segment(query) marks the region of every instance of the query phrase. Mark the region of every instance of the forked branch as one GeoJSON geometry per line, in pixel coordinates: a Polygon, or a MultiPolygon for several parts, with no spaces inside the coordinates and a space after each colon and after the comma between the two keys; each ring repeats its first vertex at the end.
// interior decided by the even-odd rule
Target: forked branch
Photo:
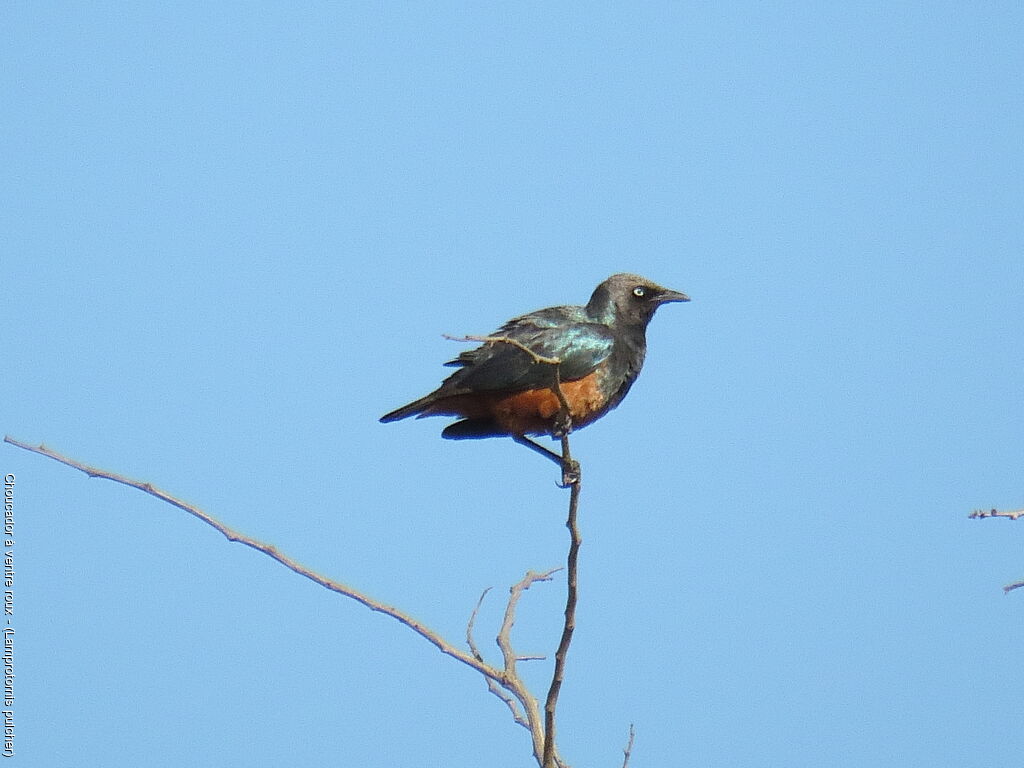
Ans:
{"type": "MultiPolygon", "coordinates": [[[[511,587],[503,622],[496,640],[503,657],[505,679],[500,685],[490,678],[486,678],[489,691],[500,699],[509,707],[515,721],[530,731],[535,759],[541,764],[544,745],[544,733],[537,700],[526,688],[518,674],[517,661],[544,659],[541,655],[525,657],[516,653],[511,643],[511,632],[515,619],[515,612],[522,594],[533,584],[540,581],[550,581],[553,574],[562,568],[555,568],[544,573],[528,572],[521,581],[511,587]]],[[[473,630],[478,611],[490,588],[481,595],[467,625],[467,643],[477,660],[483,661],[482,655],[474,639],[473,630]]]]}

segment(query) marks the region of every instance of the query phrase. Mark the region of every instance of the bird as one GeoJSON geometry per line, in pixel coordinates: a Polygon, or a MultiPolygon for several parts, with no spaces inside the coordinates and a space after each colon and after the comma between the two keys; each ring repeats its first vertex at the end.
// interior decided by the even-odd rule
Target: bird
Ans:
{"type": "Polygon", "coordinates": [[[657,309],[665,303],[690,301],[690,297],[635,274],[618,273],[599,283],[585,306],[554,306],[512,318],[489,337],[473,337],[485,343],[464,352],[444,365],[458,368],[436,390],[380,417],[382,424],[411,417],[450,416],[460,419],[444,428],[441,436],[450,440],[511,437],[559,460],[558,456],[527,436],[562,436],[567,426],[574,430],[591,424],[621,403],[639,374],[646,356],[646,329],[657,309]],[[569,425],[561,423],[562,404],[556,393],[556,382],[569,408],[569,425]]]}

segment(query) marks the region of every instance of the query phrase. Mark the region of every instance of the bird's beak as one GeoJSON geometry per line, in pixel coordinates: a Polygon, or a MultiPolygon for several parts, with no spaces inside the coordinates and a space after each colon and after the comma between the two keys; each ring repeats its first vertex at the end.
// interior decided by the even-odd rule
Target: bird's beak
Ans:
{"type": "Polygon", "coordinates": [[[683,293],[667,289],[661,289],[657,297],[658,303],[683,302],[688,302],[691,300],[689,296],[683,293]]]}

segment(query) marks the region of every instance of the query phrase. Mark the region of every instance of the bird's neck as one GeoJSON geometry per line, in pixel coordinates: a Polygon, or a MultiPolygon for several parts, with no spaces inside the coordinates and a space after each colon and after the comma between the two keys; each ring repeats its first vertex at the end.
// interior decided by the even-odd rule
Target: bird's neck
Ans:
{"type": "Polygon", "coordinates": [[[638,375],[644,363],[646,349],[645,328],[641,326],[626,326],[618,329],[613,347],[611,365],[629,386],[638,375]]]}

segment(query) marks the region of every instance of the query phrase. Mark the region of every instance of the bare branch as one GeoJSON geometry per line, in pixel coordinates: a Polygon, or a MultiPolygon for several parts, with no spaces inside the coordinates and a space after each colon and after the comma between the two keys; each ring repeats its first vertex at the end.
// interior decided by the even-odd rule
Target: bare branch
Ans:
{"type": "MultiPolygon", "coordinates": [[[[582,542],[577,523],[577,512],[581,481],[579,465],[567,456],[566,463],[574,468],[574,476],[570,485],[570,501],[568,517],[566,524],[570,532],[570,545],[567,563],[567,597],[563,630],[556,654],[554,671],[545,704],[545,743],[543,768],[556,768],[555,743],[555,717],[558,697],[563,680],[567,655],[575,627],[575,618],[578,595],[578,553],[582,542]]],[[[564,456],[568,454],[568,435],[563,435],[564,456]]]]}
{"type": "MultiPolygon", "coordinates": [[[[511,641],[511,630],[514,624],[515,610],[524,591],[537,581],[550,581],[553,574],[562,568],[554,568],[544,573],[529,571],[521,581],[512,586],[501,629],[497,637],[497,643],[502,652],[504,663],[504,675],[501,681],[485,678],[490,692],[506,704],[512,713],[514,721],[530,731],[536,760],[541,764],[544,734],[537,701],[517,674],[516,661],[545,658],[541,656],[520,656],[514,651],[511,641]]],[[[478,612],[490,588],[483,592],[467,623],[467,642],[473,655],[478,661],[483,662],[483,657],[473,637],[473,629],[478,612]]]]}
{"type": "Polygon", "coordinates": [[[1000,511],[994,508],[987,511],[983,510],[974,510],[967,516],[971,519],[979,519],[1001,517],[1015,520],[1024,516],[1024,509],[1012,511],[1000,511]]]}
{"type": "Polygon", "coordinates": [[[581,484],[581,469],[578,461],[574,460],[571,455],[569,436],[572,429],[571,409],[562,391],[559,369],[557,365],[554,372],[553,389],[560,403],[559,429],[562,451],[562,486],[570,488],[570,498],[568,516],[566,524],[570,533],[570,543],[567,561],[567,595],[563,630],[555,657],[554,670],[545,703],[545,736],[542,768],[557,768],[561,763],[556,751],[556,713],[557,703],[564,676],[565,664],[575,627],[575,619],[578,596],[578,553],[582,542],[577,523],[577,514],[581,484]]]}
{"type": "Polygon", "coordinates": [[[526,688],[519,677],[515,666],[519,658],[513,648],[511,641],[511,632],[515,619],[515,612],[522,594],[534,583],[540,581],[550,581],[553,574],[561,569],[555,568],[543,573],[528,571],[522,580],[511,587],[503,622],[496,641],[502,653],[506,677],[506,681],[515,682],[521,686],[524,695],[517,695],[525,713],[525,717],[528,722],[533,742],[534,755],[541,766],[545,737],[537,700],[526,688]]]}
{"type": "Polygon", "coordinates": [[[506,343],[515,346],[530,355],[534,362],[558,366],[561,359],[542,356],[514,338],[502,336],[480,336],[468,335],[459,337],[443,334],[444,339],[460,342],[481,342],[490,344],[497,343],[506,343]]]}
{"type": "Polygon", "coordinates": [[[1019,588],[1024,587],[1024,581],[1019,581],[1010,584],[1003,587],[1004,593],[1008,593],[1019,588]]]}
{"type": "Polygon", "coordinates": [[[450,656],[476,670],[489,679],[502,683],[504,678],[503,673],[470,654],[454,646],[438,634],[407,614],[366,595],[349,586],[328,578],[300,564],[291,558],[281,553],[274,547],[235,531],[198,508],[171,495],[147,482],[141,482],[104,470],[86,465],[54,451],[43,445],[32,446],[5,435],[4,441],[19,448],[48,457],[84,473],[93,478],[102,478],[143,491],[192,515],[217,530],[230,541],[240,543],[264,554],[296,573],[334,592],[354,600],[375,611],[388,615],[426,639],[443,653],[450,656]]]}
{"type": "Polygon", "coordinates": [[[524,591],[537,581],[550,581],[553,574],[562,569],[560,566],[543,573],[529,571],[522,580],[510,588],[510,596],[507,604],[502,626],[496,639],[497,645],[501,650],[504,661],[506,673],[516,674],[515,662],[527,657],[518,656],[512,647],[511,638],[511,631],[515,621],[515,612],[519,601],[524,591]]]}
{"type": "MultiPolygon", "coordinates": [[[[528,730],[533,731],[531,725],[523,714],[514,696],[504,690],[491,677],[485,677],[489,692],[490,692],[506,704],[511,711],[514,721],[528,730]]],[[[476,617],[483,602],[491,587],[487,587],[483,592],[472,612],[467,625],[466,639],[473,655],[482,664],[484,660],[473,636],[473,629],[476,617]]]]}
{"type": "Polygon", "coordinates": [[[629,735],[627,744],[623,751],[624,753],[624,758],[622,768],[627,768],[630,760],[635,736],[635,731],[634,726],[631,722],[629,729],[629,735]]]}
{"type": "Polygon", "coordinates": [[[466,634],[467,643],[473,654],[479,661],[484,661],[475,643],[473,636],[473,630],[479,610],[486,596],[493,587],[487,587],[482,593],[468,620],[466,634]]]}
{"type": "Polygon", "coordinates": [[[560,366],[556,366],[554,370],[552,389],[560,403],[560,408],[557,420],[556,431],[561,440],[562,456],[562,487],[574,486],[570,501],[570,519],[574,519],[575,515],[574,509],[578,501],[579,486],[581,478],[579,463],[572,458],[570,449],[569,436],[573,426],[570,406],[561,388],[560,366]]]}

